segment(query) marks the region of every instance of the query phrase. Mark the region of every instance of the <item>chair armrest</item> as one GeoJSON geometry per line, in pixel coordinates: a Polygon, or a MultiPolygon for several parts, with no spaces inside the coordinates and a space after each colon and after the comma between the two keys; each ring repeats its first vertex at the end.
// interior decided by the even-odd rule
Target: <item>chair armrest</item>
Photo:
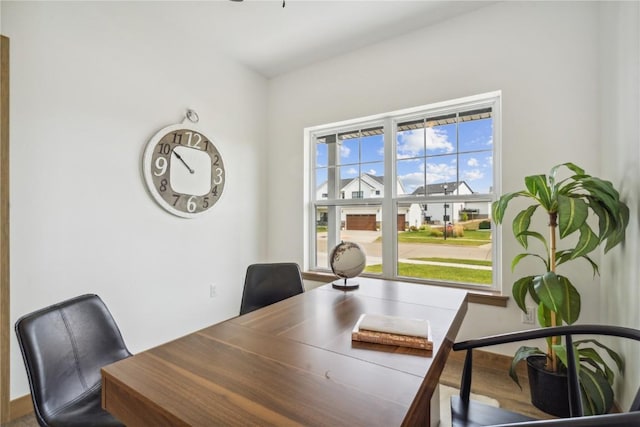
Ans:
{"type": "Polygon", "coordinates": [[[524,331],[495,335],[482,338],[469,340],[456,343],[452,346],[454,351],[465,350],[533,339],[544,338],[555,336],[568,335],[606,335],[623,337],[640,341],[640,331],[631,328],[605,325],[570,325],[533,329],[524,331]]]}
{"type": "Polygon", "coordinates": [[[503,424],[494,425],[493,427],[597,427],[605,426],[610,427],[630,427],[640,425],[640,412],[628,412],[626,413],[621,413],[600,415],[548,420],[542,420],[503,424]]]}

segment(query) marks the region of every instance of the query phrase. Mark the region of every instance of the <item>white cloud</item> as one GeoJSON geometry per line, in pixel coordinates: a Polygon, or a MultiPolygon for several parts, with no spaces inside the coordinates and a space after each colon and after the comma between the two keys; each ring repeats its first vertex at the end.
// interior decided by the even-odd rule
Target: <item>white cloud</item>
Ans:
{"type": "Polygon", "coordinates": [[[349,157],[351,149],[343,144],[341,144],[340,147],[340,156],[344,158],[349,157]]]}
{"type": "Polygon", "coordinates": [[[353,168],[348,169],[346,172],[347,175],[354,175],[354,176],[358,174],[358,170],[352,167],[353,168]]]}
{"type": "Polygon", "coordinates": [[[426,142],[427,150],[443,150],[446,152],[450,153],[454,151],[454,147],[452,143],[448,141],[448,137],[447,133],[439,129],[435,128],[426,128],[426,142]]]}
{"type": "Polygon", "coordinates": [[[370,169],[367,173],[371,175],[377,175],[377,171],[374,169],[370,169]]]}
{"type": "Polygon", "coordinates": [[[479,165],[479,164],[478,160],[474,158],[470,158],[467,162],[467,165],[473,167],[478,167],[479,165]]]}
{"type": "Polygon", "coordinates": [[[400,176],[399,177],[407,194],[411,194],[417,187],[423,185],[424,175],[423,173],[415,172],[404,175],[400,176]]]}
{"type": "Polygon", "coordinates": [[[455,180],[456,174],[456,167],[455,163],[453,164],[441,163],[437,164],[433,163],[427,163],[427,182],[433,182],[448,181],[455,180]]]}
{"type": "Polygon", "coordinates": [[[406,131],[398,134],[398,147],[397,158],[400,159],[422,155],[424,154],[425,144],[427,150],[437,150],[449,153],[454,151],[454,145],[448,139],[448,135],[443,130],[435,128],[426,128],[426,130],[421,129],[417,130],[406,131]]]}
{"type": "Polygon", "coordinates": [[[464,171],[462,179],[466,181],[471,181],[478,180],[484,178],[484,173],[478,169],[473,169],[475,170],[468,170],[464,171]]]}

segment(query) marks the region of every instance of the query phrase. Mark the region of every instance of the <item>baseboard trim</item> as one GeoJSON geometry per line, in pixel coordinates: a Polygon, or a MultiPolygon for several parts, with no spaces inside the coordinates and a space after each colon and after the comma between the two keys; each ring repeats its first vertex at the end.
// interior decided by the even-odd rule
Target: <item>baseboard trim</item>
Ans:
{"type": "Polygon", "coordinates": [[[30,393],[16,399],[10,401],[9,406],[9,422],[19,418],[34,412],[33,406],[30,393]]]}

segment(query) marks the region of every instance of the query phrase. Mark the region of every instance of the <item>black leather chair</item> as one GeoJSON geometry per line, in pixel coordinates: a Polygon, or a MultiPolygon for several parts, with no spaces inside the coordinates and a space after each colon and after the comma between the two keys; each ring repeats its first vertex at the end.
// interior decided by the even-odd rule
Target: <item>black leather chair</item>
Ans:
{"type": "Polygon", "coordinates": [[[571,418],[547,420],[535,420],[526,416],[470,400],[472,373],[473,349],[495,345],[556,336],[564,336],[567,343],[572,343],[573,335],[603,335],[619,337],[640,341],[640,330],[622,327],[601,325],[571,325],[537,329],[498,335],[456,343],[452,346],[454,351],[467,350],[466,354],[459,396],[452,396],[451,403],[452,427],[498,426],[527,427],[541,426],[568,427],[605,426],[610,427],[640,427],[640,388],[628,412],[590,416],[583,416],[577,369],[574,358],[569,349],[573,347],[568,344],[568,376],[568,395],[571,418]]]}
{"type": "Polygon", "coordinates": [[[15,329],[28,376],[36,419],[41,426],[63,427],[86,426],[123,426],[120,422],[101,408],[101,367],[130,356],[117,325],[102,300],[96,295],[82,295],[23,316],[16,322],[15,329]]]}
{"type": "Polygon", "coordinates": [[[303,282],[299,266],[295,263],[266,263],[264,264],[252,264],[247,268],[241,304],[240,313],[242,315],[298,294],[304,292],[303,282]]]}

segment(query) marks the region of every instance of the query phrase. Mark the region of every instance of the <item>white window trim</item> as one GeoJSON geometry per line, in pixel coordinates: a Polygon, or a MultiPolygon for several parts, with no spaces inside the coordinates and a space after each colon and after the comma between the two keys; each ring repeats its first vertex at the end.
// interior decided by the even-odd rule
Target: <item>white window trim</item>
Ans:
{"type": "MultiPolygon", "coordinates": [[[[493,149],[493,191],[491,197],[491,202],[495,201],[502,192],[502,112],[502,94],[500,90],[486,93],[380,114],[304,128],[303,133],[305,170],[304,177],[306,190],[304,196],[303,222],[305,231],[303,236],[305,252],[303,261],[305,270],[311,270],[311,258],[316,252],[315,223],[310,219],[315,216],[315,206],[382,205],[382,223],[393,224],[397,214],[398,202],[415,201],[416,197],[398,196],[395,183],[396,175],[396,152],[393,138],[396,134],[397,124],[429,115],[460,110],[468,110],[476,107],[491,106],[494,132],[493,149]],[[314,200],[316,187],[314,168],[315,168],[315,138],[324,134],[351,130],[355,127],[365,128],[384,125],[384,183],[385,193],[384,197],[356,199],[314,200]]],[[[501,291],[502,277],[502,250],[501,227],[493,226],[492,233],[493,284],[491,288],[454,283],[450,286],[459,286],[478,290],[501,291]]],[[[388,262],[397,259],[397,244],[387,244],[382,246],[382,278],[398,280],[397,273],[397,262],[388,262]]],[[[382,227],[382,242],[397,242],[397,227],[382,227]]],[[[488,200],[485,195],[481,196],[465,195],[464,200],[488,200]]],[[[430,203],[444,200],[446,196],[430,196],[430,203]]],[[[452,200],[449,195],[446,200],[452,200]]]]}

